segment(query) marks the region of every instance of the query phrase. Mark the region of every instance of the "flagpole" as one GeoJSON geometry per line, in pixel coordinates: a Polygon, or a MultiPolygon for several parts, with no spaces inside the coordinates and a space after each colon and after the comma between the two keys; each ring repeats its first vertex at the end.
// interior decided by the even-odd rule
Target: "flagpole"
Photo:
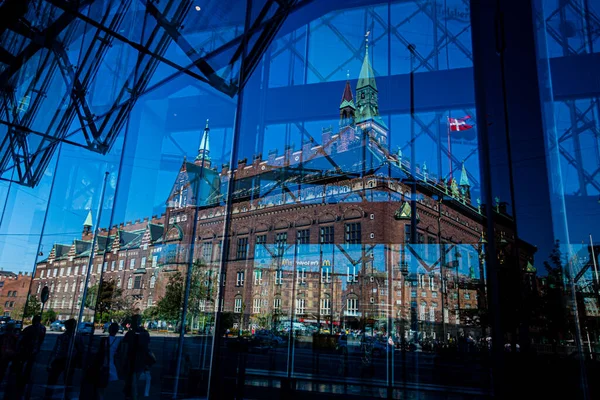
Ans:
{"type": "Polygon", "coordinates": [[[594,269],[596,281],[599,286],[600,284],[600,282],[598,273],[598,269],[595,255],[593,242],[591,233],[589,236],[590,237],[590,241],[592,256],[594,269]]]}
{"type": "Polygon", "coordinates": [[[449,172],[449,176],[451,180],[453,174],[452,167],[452,158],[451,160],[452,154],[451,146],[450,133],[450,118],[448,115],[447,120],[447,132],[448,148],[448,152],[449,172]]]}

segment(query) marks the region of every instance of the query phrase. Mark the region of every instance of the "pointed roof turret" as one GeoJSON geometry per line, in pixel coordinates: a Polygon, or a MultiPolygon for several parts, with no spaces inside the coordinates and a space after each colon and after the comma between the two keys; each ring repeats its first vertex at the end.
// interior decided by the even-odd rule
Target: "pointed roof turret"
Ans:
{"type": "Polygon", "coordinates": [[[464,162],[463,161],[462,166],[460,181],[460,186],[470,186],[470,182],[468,176],[465,166],[464,162]]]}
{"type": "Polygon", "coordinates": [[[355,110],[355,106],[353,98],[352,89],[350,85],[349,78],[349,71],[347,74],[347,79],[342,98],[340,105],[340,109],[342,109],[346,107],[350,107],[355,110]]]}
{"type": "Polygon", "coordinates": [[[87,216],[83,224],[84,227],[91,227],[93,226],[92,215],[91,208],[88,212],[87,216]]]}
{"type": "Polygon", "coordinates": [[[365,54],[362,65],[357,85],[357,89],[364,88],[362,87],[370,86],[374,89],[377,90],[374,71],[369,60],[369,48],[368,37],[371,32],[367,32],[366,37],[365,54]]]}

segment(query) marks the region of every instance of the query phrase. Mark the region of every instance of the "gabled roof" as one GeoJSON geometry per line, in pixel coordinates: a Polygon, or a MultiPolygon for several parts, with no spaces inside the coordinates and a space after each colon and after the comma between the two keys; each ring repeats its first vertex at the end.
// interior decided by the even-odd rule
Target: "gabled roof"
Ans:
{"type": "Polygon", "coordinates": [[[78,255],[82,255],[80,254],[86,251],[89,251],[91,246],[91,242],[89,241],[76,240],[74,241],[75,249],[75,254],[78,255]]]}
{"type": "Polygon", "coordinates": [[[55,244],[53,249],[55,258],[59,258],[67,256],[71,248],[71,245],[57,244],[55,244]]]}
{"type": "Polygon", "coordinates": [[[164,232],[164,226],[151,223],[149,223],[148,226],[150,234],[150,238],[151,242],[154,242],[162,240],[162,236],[164,232]]]}

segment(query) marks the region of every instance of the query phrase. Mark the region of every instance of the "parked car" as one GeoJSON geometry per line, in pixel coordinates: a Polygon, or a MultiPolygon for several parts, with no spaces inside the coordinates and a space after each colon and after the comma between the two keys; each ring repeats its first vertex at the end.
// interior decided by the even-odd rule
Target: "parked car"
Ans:
{"type": "MultiPolygon", "coordinates": [[[[103,326],[103,333],[107,333],[109,330],[110,325],[114,322],[106,322],[103,326]]],[[[125,329],[125,327],[121,324],[119,324],[119,329],[118,333],[124,333],[125,329]]]]}
{"type": "Polygon", "coordinates": [[[57,320],[50,324],[50,331],[53,331],[64,332],[66,329],[64,325],[64,321],[61,321],[57,320]]]}
{"type": "Polygon", "coordinates": [[[272,347],[276,347],[284,343],[284,340],[279,336],[268,330],[259,330],[255,332],[254,337],[259,341],[264,344],[271,345],[272,347]]]}
{"type": "Polygon", "coordinates": [[[90,322],[83,322],[79,324],[78,328],[78,332],[81,334],[85,335],[89,335],[93,334],[95,327],[94,329],[94,324],[90,322]]]}
{"type": "Polygon", "coordinates": [[[22,330],[23,326],[23,321],[19,320],[10,320],[9,323],[14,323],[14,329],[19,332],[22,330]]]}

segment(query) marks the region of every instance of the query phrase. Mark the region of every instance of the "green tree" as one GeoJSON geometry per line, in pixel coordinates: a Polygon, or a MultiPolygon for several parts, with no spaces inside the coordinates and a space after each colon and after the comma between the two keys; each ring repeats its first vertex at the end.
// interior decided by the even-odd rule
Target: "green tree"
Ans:
{"type": "Polygon", "coordinates": [[[24,313],[23,318],[31,318],[36,315],[39,315],[41,311],[41,303],[36,296],[30,295],[26,306],[24,310],[24,313]]]}
{"type": "Polygon", "coordinates": [[[129,308],[129,302],[124,298],[122,289],[117,287],[115,280],[103,280],[100,285],[96,284],[89,288],[85,302],[85,307],[96,310],[96,313],[101,323],[114,317],[113,315],[119,315],[129,308]]]}
{"type": "MultiPolygon", "coordinates": [[[[212,270],[205,268],[205,266],[200,260],[196,260],[193,265],[190,286],[190,290],[187,313],[189,317],[195,317],[199,315],[201,311],[200,307],[201,301],[205,301],[212,302],[216,293],[216,280],[213,276],[212,270]]],[[[170,276],[165,289],[165,294],[157,303],[156,316],[165,321],[174,322],[180,319],[182,310],[185,292],[186,276],[179,271],[175,271],[170,276]]]]}
{"type": "Polygon", "coordinates": [[[42,318],[42,322],[43,324],[47,324],[52,322],[56,320],[57,316],[56,312],[52,309],[48,309],[47,311],[44,311],[42,318]]]}

